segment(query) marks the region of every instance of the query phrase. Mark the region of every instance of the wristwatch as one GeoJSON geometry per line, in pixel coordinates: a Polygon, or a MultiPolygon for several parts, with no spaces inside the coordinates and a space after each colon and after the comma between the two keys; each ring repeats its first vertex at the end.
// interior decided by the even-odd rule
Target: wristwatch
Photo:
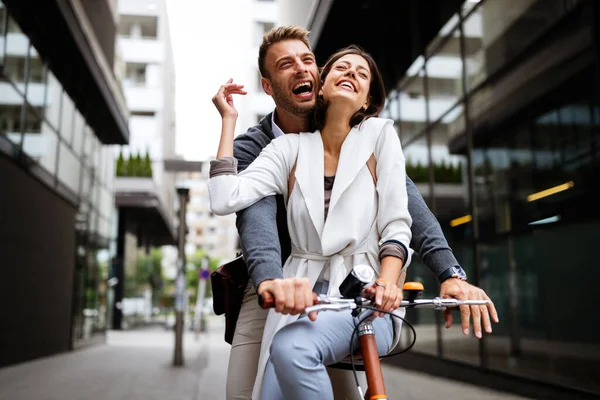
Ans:
{"type": "Polygon", "coordinates": [[[468,278],[467,277],[465,271],[459,266],[454,266],[449,268],[443,272],[438,276],[438,281],[441,283],[450,278],[457,278],[464,281],[468,278]]]}

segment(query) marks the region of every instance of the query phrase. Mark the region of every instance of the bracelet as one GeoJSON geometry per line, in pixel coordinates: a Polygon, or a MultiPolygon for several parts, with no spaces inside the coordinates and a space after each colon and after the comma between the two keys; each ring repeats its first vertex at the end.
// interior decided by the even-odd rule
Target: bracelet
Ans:
{"type": "Polygon", "coordinates": [[[382,279],[379,279],[375,281],[375,285],[378,286],[385,288],[387,287],[387,283],[386,281],[382,279]]]}

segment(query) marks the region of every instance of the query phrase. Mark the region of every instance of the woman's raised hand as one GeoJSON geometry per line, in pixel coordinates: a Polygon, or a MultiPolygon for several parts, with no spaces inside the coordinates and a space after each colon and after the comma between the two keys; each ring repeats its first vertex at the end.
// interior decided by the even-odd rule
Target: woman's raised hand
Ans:
{"type": "Polygon", "coordinates": [[[234,106],[233,101],[233,94],[237,94],[244,95],[248,93],[242,89],[244,85],[234,84],[232,78],[231,78],[223,85],[219,89],[216,95],[212,97],[212,101],[215,106],[223,119],[227,118],[231,118],[236,119],[238,115],[237,111],[234,106]]]}

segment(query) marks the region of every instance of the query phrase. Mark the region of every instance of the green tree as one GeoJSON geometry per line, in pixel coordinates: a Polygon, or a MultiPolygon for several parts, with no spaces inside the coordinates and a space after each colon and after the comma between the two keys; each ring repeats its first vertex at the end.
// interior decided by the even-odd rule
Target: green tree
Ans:
{"type": "Polygon", "coordinates": [[[130,176],[128,177],[134,176],[135,172],[134,167],[135,169],[134,162],[134,157],[130,151],[130,153],[128,159],[126,160],[124,170],[125,168],[125,175],[123,176],[130,176]]]}
{"type": "Polygon", "coordinates": [[[152,169],[152,165],[151,160],[149,154],[149,150],[147,150],[146,153],[144,160],[143,171],[143,176],[148,177],[152,177],[153,174],[152,169]]]}
{"type": "Polygon", "coordinates": [[[138,152],[135,157],[134,167],[135,175],[133,176],[139,177],[143,177],[144,175],[144,170],[142,158],[140,152],[138,152]]]}
{"type": "Polygon", "coordinates": [[[122,150],[121,148],[116,164],[116,176],[120,177],[121,176],[125,176],[126,172],[125,168],[126,168],[122,150]]]}

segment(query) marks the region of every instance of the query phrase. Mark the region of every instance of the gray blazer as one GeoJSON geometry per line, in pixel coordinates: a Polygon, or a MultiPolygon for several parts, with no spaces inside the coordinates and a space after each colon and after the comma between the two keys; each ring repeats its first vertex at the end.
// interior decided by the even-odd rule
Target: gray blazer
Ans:
{"type": "MultiPolygon", "coordinates": [[[[282,195],[268,197],[237,213],[236,223],[248,272],[255,288],[264,280],[283,278],[282,267],[291,252],[291,245],[287,225],[285,205],[282,195]]],[[[420,257],[436,278],[449,268],[459,265],[444,236],[439,223],[426,204],[413,181],[407,176],[406,180],[409,212],[412,218],[412,236],[411,247],[420,257]]],[[[255,126],[234,140],[234,156],[238,161],[238,173],[249,166],[260,153],[274,138],[271,125],[272,115],[271,112],[255,126]]]]}

